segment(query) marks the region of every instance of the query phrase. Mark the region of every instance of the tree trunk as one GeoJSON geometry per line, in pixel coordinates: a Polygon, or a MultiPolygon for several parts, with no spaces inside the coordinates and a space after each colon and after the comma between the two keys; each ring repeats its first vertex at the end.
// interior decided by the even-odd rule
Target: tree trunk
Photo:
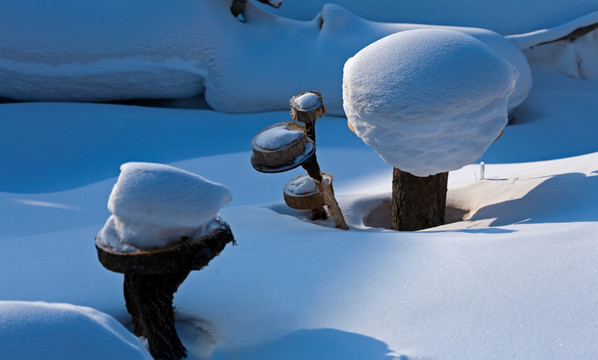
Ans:
{"type": "Polygon", "coordinates": [[[132,316],[136,335],[146,337],[150,352],[155,359],[172,360],[178,360],[186,357],[186,350],[177,334],[174,323],[173,297],[179,286],[188,275],[190,270],[177,273],[151,275],[125,274],[124,293],[127,310],[132,316]]]}
{"type": "Polygon", "coordinates": [[[393,172],[392,189],[392,229],[403,231],[414,231],[441,225],[444,224],[448,175],[447,172],[425,177],[418,177],[398,169],[394,168],[393,172]]]}
{"type": "Polygon", "coordinates": [[[244,12],[246,6],[247,0],[233,0],[230,10],[235,18],[237,17],[244,12]]]}

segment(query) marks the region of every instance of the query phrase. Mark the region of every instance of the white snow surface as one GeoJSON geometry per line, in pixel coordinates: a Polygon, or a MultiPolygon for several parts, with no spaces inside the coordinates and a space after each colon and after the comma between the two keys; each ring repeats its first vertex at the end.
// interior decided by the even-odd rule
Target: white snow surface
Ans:
{"type": "Polygon", "coordinates": [[[292,182],[287,185],[286,189],[288,189],[290,193],[299,195],[312,193],[317,190],[314,181],[309,177],[302,177],[296,181],[292,182]]]}
{"type": "Polygon", "coordinates": [[[139,340],[115,319],[108,315],[88,307],[59,303],[8,301],[0,301],[0,349],[2,349],[2,358],[14,360],[41,359],[104,359],[151,360],[152,357],[139,340]]]}
{"type": "Polygon", "coordinates": [[[118,251],[133,251],[137,248],[146,249],[166,246],[185,237],[194,237],[202,233],[203,226],[216,217],[221,208],[232,200],[232,195],[229,189],[222,185],[210,181],[196,174],[167,165],[151,163],[129,162],[121,166],[121,172],[108,200],[108,208],[112,214],[98,235],[98,244],[111,246],[118,251]]]}
{"type": "Polygon", "coordinates": [[[512,66],[488,47],[471,36],[457,31],[441,29],[417,29],[390,35],[368,46],[347,61],[344,68],[343,95],[345,113],[356,133],[365,143],[373,147],[387,163],[411,174],[422,177],[458,169],[478,159],[499,134],[507,123],[507,102],[517,79],[517,72],[512,66]]]}
{"type": "MultiPolygon", "coordinates": [[[[534,71],[535,84],[527,101],[514,113],[513,125],[483,154],[486,180],[479,182],[478,163],[450,173],[448,196],[451,212],[471,218],[413,234],[380,228],[388,223],[392,172],[388,165],[346,127],[346,119],[326,116],[317,122],[318,160],[323,170],[335,175],[335,193],[351,231],[335,230],[333,220],[309,222],[309,214],[287,208],[279,191],[291,179],[305,173],[301,168],[279,174],[261,174],[251,167],[249,143],[256,131],[289,117],[288,111],[236,115],[204,110],[184,110],[101,104],[43,103],[0,104],[0,120],[7,131],[0,132],[0,232],[0,299],[11,301],[65,303],[91,307],[113,317],[131,330],[131,318],[124,305],[121,274],[110,272],[100,265],[92,240],[110,214],[105,205],[125,157],[147,161],[159,159],[227,185],[236,197],[219,214],[231,227],[239,246],[228,247],[203,270],[191,274],[174,296],[177,329],[192,359],[328,360],[333,358],[352,359],[593,359],[598,351],[596,310],[598,276],[595,270],[598,202],[597,83],[545,71],[534,71]]],[[[60,351],[74,345],[68,336],[52,337],[45,359],[65,359],[60,351]]],[[[32,336],[12,338],[23,352],[40,350],[50,332],[31,342],[32,336]]],[[[100,350],[122,352],[121,341],[117,336],[100,350]]],[[[105,332],[97,327],[83,335],[92,339],[105,332]]],[[[14,316],[26,324],[24,312],[14,312],[14,316]]]]}
{"type": "Polygon", "coordinates": [[[295,142],[305,136],[305,132],[298,130],[290,130],[285,124],[280,126],[275,126],[257,134],[255,141],[256,145],[265,150],[275,150],[287,147],[295,142]]]}
{"type": "MultiPolygon", "coordinates": [[[[345,118],[325,117],[317,122],[318,160],[323,170],[334,174],[337,199],[351,231],[336,230],[332,220],[310,222],[308,213],[287,208],[279,191],[291,179],[305,173],[299,168],[279,175],[255,172],[249,161],[251,137],[268,125],[288,119],[288,98],[307,89],[323,90],[326,105],[341,112],[341,64],[366,45],[393,32],[413,27],[403,24],[372,24],[336,6],[325,6],[321,31],[317,21],[292,21],[250,10],[245,24],[230,20],[229,1],[64,1],[52,3],[0,0],[2,39],[1,61],[0,88],[43,97],[56,91],[64,99],[95,93],[105,96],[196,94],[204,87],[234,97],[222,107],[238,113],[87,103],[0,103],[0,330],[0,357],[14,359],[150,359],[137,340],[111,319],[132,330],[131,318],[124,305],[121,275],[102,268],[92,240],[110,215],[105,205],[123,162],[164,162],[227,185],[235,197],[220,214],[229,223],[239,246],[229,246],[203,270],[191,273],[174,297],[177,330],[192,360],[328,360],[595,359],[598,349],[596,234],[598,230],[598,81],[565,76],[548,63],[528,69],[530,95],[511,114],[511,123],[476,163],[449,173],[448,205],[453,224],[414,233],[388,231],[392,170],[379,156],[348,129],[345,118]],[[217,69],[208,75],[199,71],[206,58],[217,69]],[[295,57],[296,47],[314,50],[313,57],[295,57]],[[194,39],[206,35],[213,49],[198,47],[194,39]],[[154,61],[182,51],[190,51],[180,60],[154,61]],[[168,77],[165,67],[175,66],[180,76],[168,77]],[[485,162],[485,180],[480,181],[478,161],[485,162]],[[242,113],[259,109],[282,109],[277,112],[242,113]],[[231,92],[227,80],[239,86],[239,93],[231,92]],[[286,66],[295,67],[295,72],[281,71],[286,66]],[[201,25],[217,31],[200,32],[201,25]],[[20,61],[4,62],[15,54],[20,61]],[[213,56],[193,56],[196,51],[213,56]]],[[[479,2],[434,0],[417,2],[339,0],[343,5],[414,23],[432,19],[428,23],[503,28],[506,34],[552,28],[596,9],[596,0],[479,2]]],[[[286,0],[280,10],[295,3],[309,18],[322,6],[314,0],[286,0]]],[[[500,36],[487,35],[509,49],[517,48],[500,36]]],[[[593,54],[589,43],[569,54],[593,54]]],[[[515,95],[525,74],[517,65],[520,74],[515,95]]]]}

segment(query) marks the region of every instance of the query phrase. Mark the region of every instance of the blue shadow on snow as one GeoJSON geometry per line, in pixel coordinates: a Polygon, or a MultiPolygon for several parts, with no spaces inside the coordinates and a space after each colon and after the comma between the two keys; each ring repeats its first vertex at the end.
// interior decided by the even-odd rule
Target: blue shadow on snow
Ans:
{"type": "Polygon", "coordinates": [[[288,334],[270,343],[260,345],[231,354],[216,353],[212,359],[217,360],[233,359],[238,360],[355,360],[409,360],[405,355],[393,355],[386,344],[373,338],[353,333],[332,329],[303,329],[288,334]]]}

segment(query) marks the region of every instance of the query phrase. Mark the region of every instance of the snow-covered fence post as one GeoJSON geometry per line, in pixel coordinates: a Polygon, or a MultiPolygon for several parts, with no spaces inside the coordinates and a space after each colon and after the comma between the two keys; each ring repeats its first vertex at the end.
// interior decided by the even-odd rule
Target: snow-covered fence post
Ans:
{"type": "Polygon", "coordinates": [[[343,105],[351,129],[367,144],[373,147],[386,162],[393,166],[392,213],[392,229],[397,230],[417,230],[444,224],[448,171],[455,170],[476,161],[499,135],[507,122],[508,99],[514,88],[518,72],[504,59],[483,43],[464,33],[446,29],[419,29],[400,32],[386,37],[367,46],[345,63],[343,79],[343,105]]]}
{"type": "MultiPolygon", "coordinates": [[[[340,208],[337,203],[332,185],[332,176],[328,175],[323,176],[317,161],[315,139],[315,121],[324,115],[326,111],[320,93],[315,91],[301,93],[290,100],[292,118],[305,125],[300,125],[294,122],[278,123],[270,126],[257,133],[252,140],[253,154],[251,160],[253,167],[260,172],[271,173],[283,172],[301,166],[307,171],[335,223],[336,227],[343,229],[348,229],[340,208]]],[[[283,190],[288,205],[292,207],[296,205],[303,210],[305,202],[297,201],[290,199],[296,195],[286,191],[292,183],[288,183],[283,190]]],[[[318,202],[309,200],[309,204],[312,208],[312,219],[324,218],[324,212],[318,202]]]]}
{"type": "Polygon", "coordinates": [[[150,352],[155,359],[176,360],[186,357],[186,350],[176,332],[173,305],[174,293],[192,270],[200,270],[222,251],[227,244],[235,241],[229,225],[217,216],[219,209],[231,200],[230,190],[221,185],[210,182],[197,175],[165,165],[138,163],[126,163],[121,168],[121,173],[109,199],[108,208],[113,213],[96,237],[96,246],[99,262],[109,270],[124,274],[124,296],[127,310],[131,314],[136,336],[144,336],[147,340],[150,352]]]}

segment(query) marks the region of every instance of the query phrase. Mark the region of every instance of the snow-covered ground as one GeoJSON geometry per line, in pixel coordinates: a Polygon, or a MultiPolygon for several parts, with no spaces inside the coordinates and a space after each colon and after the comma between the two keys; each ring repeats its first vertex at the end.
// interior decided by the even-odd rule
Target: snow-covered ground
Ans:
{"type": "Polygon", "coordinates": [[[229,246],[203,270],[192,272],[175,295],[178,331],[192,359],[384,360],[427,359],[594,359],[598,351],[598,272],[596,267],[598,222],[598,81],[567,77],[544,63],[532,69],[533,87],[524,103],[511,114],[511,124],[480,160],[485,162],[485,180],[480,180],[480,164],[473,164],[450,173],[448,199],[450,224],[414,233],[385,230],[390,220],[389,208],[392,168],[348,129],[346,118],[327,116],[317,122],[318,160],[323,171],[334,175],[335,193],[351,230],[336,230],[332,220],[310,222],[306,213],[286,207],[281,190],[288,181],[305,172],[301,168],[279,174],[259,174],[250,164],[252,136],[267,125],[291,119],[288,111],[229,115],[211,110],[107,104],[37,102],[0,104],[0,354],[11,359],[149,359],[144,346],[122,327],[132,328],[122,293],[122,275],[106,271],[97,260],[94,238],[110,214],[106,204],[122,163],[132,161],[167,163],[227,186],[234,198],[219,214],[232,228],[238,246],[229,246]]]}
{"type": "MultiPolygon", "coordinates": [[[[304,213],[287,208],[282,201],[282,186],[303,171],[267,175],[254,171],[249,162],[251,138],[261,127],[290,118],[287,112],[227,116],[207,110],[161,109],[121,105],[34,103],[2,104],[0,114],[5,129],[2,133],[2,174],[14,174],[2,179],[1,254],[0,299],[7,300],[56,302],[92,307],[130,325],[122,294],[122,276],[105,270],[97,260],[93,239],[110,213],[105,206],[122,161],[175,161],[174,165],[229,186],[235,198],[220,214],[232,227],[239,246],[226,248],[206,269],[193,273],[174,296],[181,335],[195,358],[232,359],[413,359],[514,358],[525,359],[592,358],[598,351],[595,311],[598,301],[595,234],[598,230],[598,155],[597,142],[598,84],[592,81],[567,78],[555,73],[535,72],[536,86],[501,139],[492,145],[484,157],[487,180],[479,180],[479,166],[475,164],[450,174],[449,205],[468,219],[418,233],[400,233],[373,227],[383,225],[390,196],[391,168],[349,131],[343,118],[326,117],[318,122],[318,156],[323,170],[335,176],[335,190],[351,231],[335,230],[331,220],[311,224],[304,213]],[[66,186],[57,185],[64,177],[66,186]]],[[[22,346],[37,349],[35,336],[21,335],[22,346]]],[[[57,347],[69,347],[68,336],[55,341],[57,347]]],[[[115,338],[114,347],[124,346],[115,338]]]]}

